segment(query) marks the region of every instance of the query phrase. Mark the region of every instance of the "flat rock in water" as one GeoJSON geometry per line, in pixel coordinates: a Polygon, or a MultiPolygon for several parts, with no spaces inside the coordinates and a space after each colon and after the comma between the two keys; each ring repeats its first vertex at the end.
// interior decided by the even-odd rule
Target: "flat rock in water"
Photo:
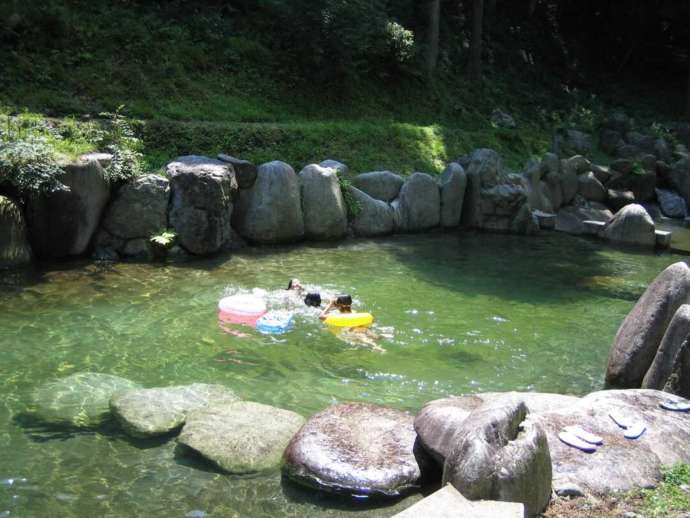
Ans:
{"type": "Polygon", "coordinates": [[[182,426],[189,412],[205,407],[211,404],[224,404],[236,402],[240,399],[229,389],[221,385],[203,384],[193,384],[191,385],[127,390],[114,394],[110,402],[112,412],[128,433],[136,437],[145,437],[166,434],[182,426]]]}
{"type": "Polygon", "coordinates": [[[422,452],[415,449],[416,434],[413,427],[413,418],[403,412],[371,404],[359,403],[343,403],[331,407],[313,416],[292,440],[285,453],[285,471],[288,476],[299,483],[326,491],[360,495],[397,496],[419,487],[422,473],[416,455],[425,458],[422,452]]]}
{"type": "Polygon", "coordinates": [[[89,372],[75,374],[59,380],[49,382],[36,389],[33,395],[33,410],[36,416],[46,423],[83,428],[95,427],[103,423],[111,418],[109,403],[113,394],[118,391],[139,388],[139,385],[129,380],[113,375],[89,372]]]}
{"type": "Polygon", "coordinates": [[[189,413],[179,438],[178,442],[194,450],[223,470],[235,474],[257,473],[278,467],[285,448],[291,439],[304,423],[305,419],[298,414],[287,410],[252,402],[238,402],[229,404],[212,405],[189,413]]]}

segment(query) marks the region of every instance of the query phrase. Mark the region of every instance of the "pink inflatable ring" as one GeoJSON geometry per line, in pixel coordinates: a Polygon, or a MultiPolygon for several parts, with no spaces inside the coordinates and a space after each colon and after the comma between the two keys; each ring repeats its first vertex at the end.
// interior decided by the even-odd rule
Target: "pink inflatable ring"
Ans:
{"type": "Polygon", "coordinates": [[[267,309],[265,301],[257,296],[249,294],[240,294],[227,297],[221,299],[218,305],[219,311],[219,318],[226,322],[251,325],[255,325],[257,320],[266,313],[267,309]]]}

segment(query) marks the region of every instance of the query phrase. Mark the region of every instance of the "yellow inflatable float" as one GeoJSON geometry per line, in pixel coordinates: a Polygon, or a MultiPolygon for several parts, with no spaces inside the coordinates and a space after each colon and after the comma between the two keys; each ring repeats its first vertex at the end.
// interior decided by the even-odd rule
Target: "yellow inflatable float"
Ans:
{"type": "Polygon", "coordinates": [[[325,324],[331,327],[345,328],[348,327],[368,327],[373,323],[374,317],[369,313],[337,313],[326,316],[325,324]]]}

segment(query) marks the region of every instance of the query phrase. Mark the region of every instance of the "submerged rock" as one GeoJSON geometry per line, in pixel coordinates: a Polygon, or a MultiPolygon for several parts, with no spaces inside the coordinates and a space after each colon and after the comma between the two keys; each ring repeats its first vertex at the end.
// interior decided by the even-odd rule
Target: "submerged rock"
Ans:
{"type": "Polygon", "coordinates": [[[84,372],[46,383],[35,390],[33,396],[33,411],[38,418],[46,423],[83,428],[89,428],[98,426],[111,418],[109,402],[114,393],[125,390],[139,388],[139,385],[129,380],[113,375],[90,372],[84,372]]]}
{"type": "Polygon", "coordinates": [[[403,177],[389,171],[375,171],[357,175],[353,181],[353,185],[363,192],[375,199],[386,202],[390,202],[397,197],[404,183],[403,177]]]}
{"type": "Polygon", "coordinates": [[[27,264],[31,261],[31,249],[28,243],[25,220],[20,206],[10,199],[0,195],[0,268],[9,267],[27,264]]]}
{"type": "Polygon", "coordinates": [[[305,167],[299,174],[305,234],[307,238],[318,240],[332,240],[344,237],[347,232],[347,214],[338,179],[338,174],[335,169],[325,168],[315,164],[311,164],[305,167]]]}
{"type": "Polygon", "coordinates": [[[287,410],[252,402],[237,402],[229,404],[215,404],[188,413],[186,422],[179,437],[178,442],[194,450],[226,472],[237,474],[254,473],[269,470],[278,467],[285,448],[290,440],[305,422],[304,418],[298,414],[287,410]]]}
{"type": "Polygon", "coordinates": [[[397,496],[420,486],[422,473],[415,451],[415,434],[412,417],[399,411],[375,405],[362,403],[343,403],[331,407],[313,416],[290,442],[285,454],[285,473],[292,479],[302,484],[326,491],[360,495],[397,496]]]}
{"type": "Polygon", "coordinates": [[[610,350],[606,376],[607,383],[615,387],[628,388],[636,388],[641,386],[643,379],[653,360],[670,322],[679,307],[690,300],[690,269],[686,263],[678,262],[668,267],[656,277],[621,324],[610,350]]]}
{"type": "Polygon", "coordinates": [[[353,197],[359,206],[359,210],[352,220],[351,224],[354,232],[357,236],[368,237],[379,236],[389,234],[394,231],[394,219],[392,207],[387,203],[373,198],[367,194],[354,187],[350,187],[350,191],[353,197]]]}
{"type": "Polygon", "coordinates": [[[180,245],[192,254],[199,255],[207,255],[230,247],[232,238],[231,217],[233,210],[232,199],[238,188],[232,164],[202,156],[180,156],[166,166],[167,175],[170,179],[171,191],[170,211],[169,215],[170,225],[175,229],[180,245]]]}
{"type": "Polygon", "coordinates": [[[229,389],[221,385],[197,384],[190,385],[143,389],[135,389],[118,392],[114,394],[110,402],[111,411],[129,434],[138,437],[146,437],[166,434],[182,426],[189,412],[214,404],[224,404],[236,402],[240,399],[229,389]]]}
{"type": "Polygon", "coordinates": [[[290,165],[279,161],[273,161],[259,166],[256,182],[250,189],[240,191],[240,196],[237,204],[233,221],[239,233],[248,240],[259,243],[283,243],[301,240],[304,236],[304,224],[300,194],[299,179],[290,165]]]}

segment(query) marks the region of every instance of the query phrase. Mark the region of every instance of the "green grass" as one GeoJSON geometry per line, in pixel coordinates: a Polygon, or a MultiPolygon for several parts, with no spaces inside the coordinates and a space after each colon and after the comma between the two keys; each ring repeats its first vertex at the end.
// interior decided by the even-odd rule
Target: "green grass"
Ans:
{"type": "Polygon", "coordinates": [[[641,492],[641,504],[639,510],[646,518],[662,518],[675,516],[681,512],[690,512],[690,465],[686,464],[678,464],[664,471],[664,476],[662,482],[654,489],[641,492]],[[681,486],[685,487],[683,490],[681,486]]]}

